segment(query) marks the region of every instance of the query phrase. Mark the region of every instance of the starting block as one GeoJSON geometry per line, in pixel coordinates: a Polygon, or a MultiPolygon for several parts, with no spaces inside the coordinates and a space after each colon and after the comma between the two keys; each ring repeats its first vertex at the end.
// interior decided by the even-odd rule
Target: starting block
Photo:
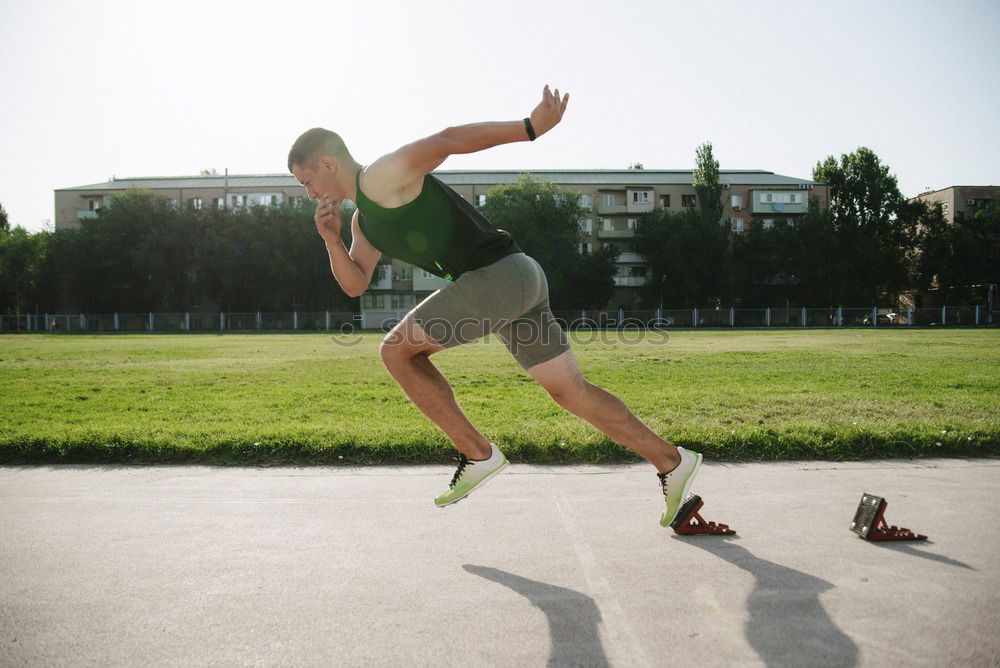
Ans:
{"type": "Polygon", "coordinates": [[[704,520],[698,512],[704,504],[700,496],[692,494],[682,505],[674,519],[670,524],[675,533],[682,535],[733,535],[737,533],[726,525],[704,520]]]}
{"type": "Polygon", "coordinates": [[[908,529],[889,525],[884,518],[884,514],[887,504],[885,499],[868,493],[864,493],[858,507],[850,528],[862,538],[871,541],[926,540],[927,536],[914,533],[908,529]]]}

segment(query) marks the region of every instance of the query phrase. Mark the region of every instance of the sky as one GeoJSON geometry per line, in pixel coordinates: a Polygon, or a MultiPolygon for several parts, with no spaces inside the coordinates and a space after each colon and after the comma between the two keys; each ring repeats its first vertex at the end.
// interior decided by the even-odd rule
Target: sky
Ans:
{"type": "Polygon", "coordinates": [[[116,177],[197,175],[203,168],[239,174],[284,173],[289,144],[306,128],[321,126],[338,131],[361,163],[453,124],[524,118],[538,102],[545,83],[571,95],[563,123],[534,143],[518,143],[449,159],[441,169],[623,169],[639,161],[648,169],[692,169],[697,146],[710,141],[722,169],[758,169],[809,179],[816,162],[869,146],[894,173],[904,196],[955,185],[1000,185],[1000,4],[994,0],[693,1],[651,0],[435,0],[215,1],[0,0],[0,201],[12,223],[33,231],[52,228],[54,189],[97,183],[116,177]]]}

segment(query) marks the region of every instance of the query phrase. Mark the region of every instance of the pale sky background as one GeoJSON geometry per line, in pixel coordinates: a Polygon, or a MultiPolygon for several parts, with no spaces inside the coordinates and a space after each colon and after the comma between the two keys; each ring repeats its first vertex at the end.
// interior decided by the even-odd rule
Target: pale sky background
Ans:
{"type": "Polygon", "coordinates": [[[905,196],[953,185],[1000,185],[1000,3],[995,0],[770,1],[532,0],[340,0],[285,2],[0,0],[0,200],[14,224],[36,232],[53,218],[53,190],[131,176],[193,175],[208,167],[234,174],[284,172],[288,147],[301,131],[318,125],[339,131],[361,163],[451,124],[528,116],[546,82],[572,94],[562,126],[533,144],[521,143],[448,160],[444,169],[621,169],[639,161],[649,169],[691,169],[697,145],[710,140],[723,169],[761,169],[807,179],[817,161],[868,146],[889,166],[905,196]]]}

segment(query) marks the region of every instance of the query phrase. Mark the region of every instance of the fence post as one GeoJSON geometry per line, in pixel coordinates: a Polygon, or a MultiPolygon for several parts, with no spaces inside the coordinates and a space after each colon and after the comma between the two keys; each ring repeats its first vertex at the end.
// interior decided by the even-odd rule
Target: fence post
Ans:
{"type": "Polygon", "coordinates": [[[805,307],[802,307],[802,327],[806,327],[807,325],[807,312],[805,307]]]}
{"type": "Polygon", "coordinates": [[[698,324],[698,308],[694,307],[692,311],[692,326],[697,328],[698,324]]]}
{"type": "Polygon", "coordinates": [[[326,310],[325,315],[325,327],[326,331],[330,331],[330,312],[326,310]]]}
{"type": "Polygon", "coordinates": [[[297,311],[293,311],[293,330],[298,330],[298,313],[297,311]]]}
{"type": "Polygon", "coordinates": [[[909,326],[914,326],[913,312],[913,308],[908,308],[907,311],[907,321],[909,326]]]}
{"type": "Polygon", "coordinates": [[[873,306],[872,311],[872,326],[877,329],[877,306],[873,306]]]}
{"type": "MultiPolygon", "coordinates": [[[[85,330],[86,328],[86,319],[84,314],[80,312],[79,317],[79,327],[81,331],[85,330]]],[[[977,311],[977,316],[978,314],[978,309],[977,311]]]]}
{"type": "Polygon", "coordinates": [[[119,313],[115,312],[113,318],[113,326],[115,331],[119,331],[120,327],[119,313]]]}
{"type": "Polygon", "coordinates": [[[190,331],[190,314],[189,312],[185,312],[184,317],[184,330],[186,331],[190,331]]]}
{"type": "Polygon", "coordinates": [[[148,331],[153,333],[154,329],[154,315],[151,311],[148,314],[148,331]]]}
{"type": "Polygon", "coordinates": [[[735,309],[732,307],[730,307],[729,312],[729,323],[731,327],[735,327],[735,309]]]}
{"type": "Polygon", "coordinates": [[[771,327],[772,323],[771,308],[767,306],[765,313],[765,327],[771,327]]]}
{"type": "Polygon", "coordinates": [[[835,323],[837,327],[842,327],[843,325],[842,306],[838,306],[835,313],[835,323]]]}
{"type": "Polygon", "coordinates": [[[225,328],[225,315],[224,311],[219,313],[220,317],[219,322],[220,323],[219,328],[222,332],[225,328]]]}
{"type": "Polygon", "coordinates": [[[980,325],[980,305],[977,304],[975,308],[975,325],[978,326],[980,325]]]}
{"type": "Polygon", "coordinates": [[[947,322],[947,308],[946,306],[942,306],[941,317],[941,324],[946,326],[947,322]]]}

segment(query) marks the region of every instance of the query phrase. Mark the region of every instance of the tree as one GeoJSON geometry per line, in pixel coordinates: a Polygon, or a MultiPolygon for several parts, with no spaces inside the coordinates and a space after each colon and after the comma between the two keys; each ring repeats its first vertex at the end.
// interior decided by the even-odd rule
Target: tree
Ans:
{"type": "Polygon", "coordinates": [[[940,282],[951,289],[952,294],[967,303],[975,303],[981,299],[983,286],[1000,284],[1000,207],[995,205],[987,210],[978,210],[971,216],[958,215],[952,228],[952,255],[940,282]]]}
{"type": "Polygon", "coordinates": [[[712,145],[709,141],[696,148],[696,165],[693,175],[692,183],[696,191],[702,217],[706,220],[717,223],[721,221],[723,209],[722,196],[723,189],[720,181],[719,162],[714,158],[712,145]]]}
{"type": "Polygon", "coordinates": [[[36,306],[44,309],[42,285],[45,274],[44,268],[50,232],[30,234],[20,226],[12,230],[0,229],[0,313],[21,313],[36,310],[36,306]]]}
{"type": "Polygon", "coordinates": [[[662,210],[656,210],[643,215],[640,219],[634,242],[636,251],[643,256],[649,268],[650,278],[641,292],[644,303],[651,307],[692,307],[717,306],[728,293],[729,277],[727,253],[729,242],[727,233],[717,220],[711,221],[692,211],[675,214],[662,210]]]}
{"type": "Polygon", "coordinates": [[[874,152],[863,146],[853,153],[842,155],[839,161],[831,155],[813,169],[813,179],[828,184],[830,192],[830,209],[840,252],[836,259],[837,271],[834,279],[840,283],[845,300],[863,304],[870,304],[888,296],[894,296],[905,287],[908,275],[906,258],[913,241],[916,220],[913,209],[906,208],[895,178],[874,152]]]}
{"type": "Polygon", "coordinates": [[[953,241],[952,226],[948,224],[940,202],[929,204],[916,199],[912,204],[920,209],[915,248],[915,255],[911,262],[911,283],[917,290],[926,291],[934,287],[941,278],[946,275],[951,264],[953,241]]]}
{"type": "Polygon", "coordinates": [[[3,206],[0,202],[0,233],[9,231],[10,229],[8,215],[3,206]]]}
{"type": "Polygon", "coordinates": [[[618,253],[614,249],[603,250],[589,256],[581,255],[579,248],[581,239],[579,224],[581,213],[578,194],[560,190],[555,184],[536,179],[523,173],[515,183],[497,186],[490,191],[481,212],[496,226],[509,232],[522,250],[538,261],[546,273],[549,285],[550,299],[553,309],[571,309],[603,306],[609,301],[613,290],[614,260],[618,253]]]}

